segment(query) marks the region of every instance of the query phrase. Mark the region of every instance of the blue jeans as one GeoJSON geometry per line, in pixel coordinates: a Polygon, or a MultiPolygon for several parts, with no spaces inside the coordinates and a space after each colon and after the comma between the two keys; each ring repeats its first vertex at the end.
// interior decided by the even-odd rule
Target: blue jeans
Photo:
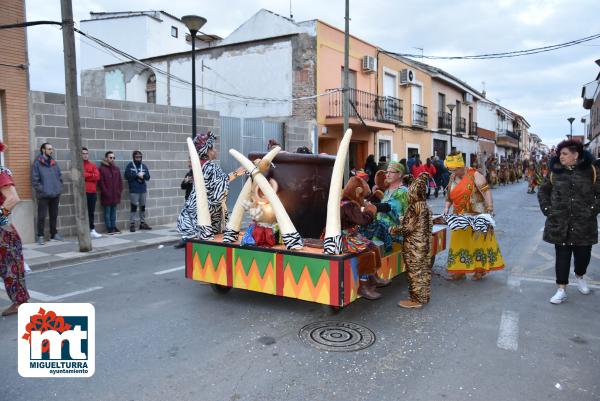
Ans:
{"type": "Polygon", "coordinates": [[[112,205],[114,206],[104,206],[104,220],[107,231],[116,228],[116,211],[117,205],[112,205]]]}

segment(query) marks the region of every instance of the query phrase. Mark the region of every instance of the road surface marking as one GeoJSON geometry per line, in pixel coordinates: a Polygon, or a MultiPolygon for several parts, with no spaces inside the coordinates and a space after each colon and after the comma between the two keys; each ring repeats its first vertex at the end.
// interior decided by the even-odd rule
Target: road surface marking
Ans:
{"type": "Polygon", "coordinates": [[[554,260],[554,256],[548,253],[541,249],[539,249],[537,253],[544,258],[549,261],[553,261],[554,260]]]}
{"type": "Polygon", "coordinates": [[[50,295],[39,292],[32,290],[28,290],[31,297],[44,302],[51,302],[60,300],[82,294],[87,293],[98,290],[103,289],[103,287],[93,287],[85,289],[55,296],[50,295]]]}
{"type": "Polygon", "coordinates": [[[512,311],[503,311],[500,324],[497,342],[497,345],[499,348],[511,351],[515,351],[518,349],[519,313],[512,311]]]}
{"type": "MultiPolygon", "coordinates": [[[[554,279],[540,278],[522,276],[518,276],[518,279],[521,281],[535,282],[542,283],[555,284],[556,282],[554,279]]],[[[588,286],[590,288],[596,289],[600,289],[600,282],[593,281],[587,280],[588,286]]],[[[570,283],[567,285],[571,286],[576,287],[576,283],[570,283]]]]}
{"type": "Polygon", "coordinates": [[[181,266],[177,267],[169,269],[156,272],[152,273],[155,275],[161,275],[166,274],[177,271],[184,270],[185,268],[185,266],[181,266]]]}
{"type": "Polygon", "coordinates": [[[516,277],[510,276],[509,276],[507,280],[507,284],[510,288],[514,288],[515,289],[520,287],[520,279],[516,277]]]}

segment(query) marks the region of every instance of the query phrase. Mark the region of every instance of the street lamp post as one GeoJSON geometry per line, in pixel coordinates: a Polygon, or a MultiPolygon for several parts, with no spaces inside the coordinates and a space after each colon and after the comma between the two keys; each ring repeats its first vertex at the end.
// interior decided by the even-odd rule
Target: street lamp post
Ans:
{"type": "Polygon", "coordinates": [[[448,104],[447,107],[450,111],[451,116],[450,125],[450,152],[448,153],[452,154],[453,150],[453,133],[452,129],[453,121],[453,111],[456,106],[455,104],[448,104]]]}
{"type": "Polygon", "coordinates": [[[568,120],[570,124],[570,132],[569,139],[572,139],[572,125],[575,119],[576,118],[570,117],[566,120],[568,120]]]}
{"type": "Polygon", "coordinates": [[[186,15],[181,18],[182,21],[186,26],[189,30],[191,35],[192,49],[191,55],[192,61],[192,138],[195,138],[196,134],[196,128],[197,124],[196,121],[196,79],[195,56],[195,41],[196,35],[200,28],[208,21],[204,18],[199,16],[193,15],[186,15]]]}
{"type": "Polygon", "coordinates": [[[582,123],[584,127],[583,129],[584,137],[584,141],[588,136],[587,128],[586,124],[587,120],[586,117],[582,117],[581,119],[581,123],[582,123]]]}

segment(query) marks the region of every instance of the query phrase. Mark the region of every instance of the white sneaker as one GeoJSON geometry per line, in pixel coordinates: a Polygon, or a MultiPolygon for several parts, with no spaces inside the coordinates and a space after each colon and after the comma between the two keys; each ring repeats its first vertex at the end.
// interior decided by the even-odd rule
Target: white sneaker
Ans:
{"type": "Polygon", "coordinates": [[[589,294],[590,292],[586,281],[584,277],[582,276],[577,276],[576,274],[576,281],[579,292],[585,295],[589,294]]]}
{"type": "Polygon", "coordinates": [[[560,304],[566,300],[568,298],[567,297],[565,289],[561,288],[559,288],[555,294],[550,300],[551,303],[554,304],[560,304]]]}
{"type": "Polygon", "coordinates": [[[102,236],[102,235],[98,233],[97,233],[95,229],[92,229],[90,232],[90,236],[95,239],[103,237],[102,236]]]}

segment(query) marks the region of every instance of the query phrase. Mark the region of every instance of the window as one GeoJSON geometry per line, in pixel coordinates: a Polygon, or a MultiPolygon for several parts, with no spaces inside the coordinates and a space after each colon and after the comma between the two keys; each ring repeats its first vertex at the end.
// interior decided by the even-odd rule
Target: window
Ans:
{"type": "Polygon", "coordinates": [[[171,29],[171,36],[177,38],[178,36],[178,28],[174,26],[172,26],[171,29]]]}
{"type": "Polygon", "coordinates": [[[146,86],[147,102],[148,103],[156,104],[156,78],[155,74],[151,74],[148,78],[146,86]]]}
{"type": "Polygon", "coordinates": [[[384,96],[386,96],[397,97],[396,92],[397,85],[396,84],[396,76],[387,72],[384,73],[383,92],[384,96]]]}
{"type": "Polygon", "coordinates": [[[390,161],[391,157],[391,140],[379,139],[378,148],[378,153],[379,157],[385,156],[387,161],[390,161]]]}
{"type": "MultiPolygon", "coordinates": [[[[3,143],[4,142],[3,129],[3,123],[2,104],[3,104],[2,100],[2,93],[0,93],[0,139],[3,143]]],[[[4,153],[0,152],[0,165],[4,166],[4,153]]]]}
{"type": "MultiPolygon", "coordinates": [[[[349,88],[354,89],[356,89],[356,76],[357,78],[356,71],[354,71],[349,69],[349,88]]],[[[341,83],[340,87],[343,88],[344,84],[344,69],[342,65],[341,70],[341,83]]]]}
{"type": "Polygon", "coordinates": [[[445,94],[441,93],[438,93],[438,111],[441,112],[446,112],[446,98],[445,94]]]}

